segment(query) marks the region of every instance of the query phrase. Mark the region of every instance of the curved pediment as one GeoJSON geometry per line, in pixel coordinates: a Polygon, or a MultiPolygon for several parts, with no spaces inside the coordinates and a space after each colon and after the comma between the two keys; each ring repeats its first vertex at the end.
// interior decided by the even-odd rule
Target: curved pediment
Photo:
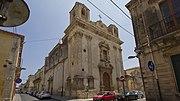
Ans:
{"type": "Polygon", "coordinates": [[[100,20],[99,19],[96,23],[95,21],[95,25],[100,28],[104,30],[106,32],[108,32],[107,26],[100,20]]]}

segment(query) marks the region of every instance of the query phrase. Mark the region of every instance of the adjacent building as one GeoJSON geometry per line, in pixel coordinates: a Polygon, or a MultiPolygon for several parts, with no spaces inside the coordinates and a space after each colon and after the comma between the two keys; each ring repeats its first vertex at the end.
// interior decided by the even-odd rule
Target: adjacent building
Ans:
{"type": "Polygon", "coordinates": [[[79,98],[90,97],[94,96],[98,92],[107,90],[121,92],[120,88],[122,88],[122,83],[117,79],[122,75],[124,75],[123,69],[121,44],[123,43],[119,38],[118,29],[115,25],[111,24],[107,27],[101,20],[94,22],[90,20],[90,10],[83,4],[76,2],[75,6],[74,6],[70,12],[70,25],[66,28],[64,37],[62,38],[62,42],[58,43],[48,55],[45,59],[45,67],[44,71],[45,75],[45,90],[48,90],[51,94],[56,95],[63,96],[67,96],[79,98]],[[88,96],[87,94],[88,91],[88,96]]]}
{"type": "Polygon", "coordinates": [[[44,75],[44,65],[42,68],[38,69],[38,70],[35,74],[34,76],[35,78],[33,82],[34,86],[34,90],[39,91],[45,90],[44,89],[44,78],[45,80],[44,75]]]}
{"type": "Polygon", "coordinates": [[[51,51],[48,56],[48,57],[45,58],[44,75],[45,73],[45,90],[49,91],[52,95],[60,95],[65,94],[61,92],[66,88],[64,88],[65,86],[65,80],[63,80],[65,75],[65,68],[67,68],[67,51],[68,53],[67,47],[68,49],[67,44],[67,38],[63,38],[62,41],[64,43],[58,43],[51,51]]]}
{"type": "Polygon", "coordinates": [[[129,10],[131,14],[134,31],[135,35],[136,47],[135,51],[140,61],[140,65],[143,75],[144,82],[146,95],[146,100],[149,101],[179,101],[180,99],[180,43],[180,0],[131,0],[126,6],[129,10]],[[153,72],[153,68],[154,66],[154,70],[153,72]],[[151,68],[151,72],[150,70],[149,68],[151,68]]]}
{"type": "Polygon", "coordinates": [[[29,74],[28,79],[25,84],[24,89],[28,92],[33,91],[31,90],[35,90],[35,87],[33,82],[35,79],[35,75],[30,75],[29,74]]]}
{"type": "Polygon", "coordinates": [[[21,85],[19,85],[18,90],[19,93],[25,93],[26,92],[25,88],[25,84],[21,83],[21,85]]]}
{"type": "Polygon", "coordinates": [[[142,78],[141,74],[140,69],[139,67],[133,67],[135,68],[126,69],[125,72],[126,82],[127,90],[129,91],[133,90],[137,90],[144,91],[143,82],[142,83],[142,78]]]}
{"type": "Polygon", "coordinates": [[[24,36],[22,35],[20,35],[16,33],[4,31],[5,30],[0,30],[0,75],[0,100],[11,101],[13,97],[15,92],[16,84],[15,80],[19,79],[21,70],[20,64],[21,62],[22,48],[23,50],[24,36]]]}

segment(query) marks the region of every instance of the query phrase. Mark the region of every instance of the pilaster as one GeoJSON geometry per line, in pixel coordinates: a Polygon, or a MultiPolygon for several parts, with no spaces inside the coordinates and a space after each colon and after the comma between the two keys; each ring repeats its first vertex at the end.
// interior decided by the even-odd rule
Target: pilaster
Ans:
{"type": "Polygon", "coordinates": [[[75,48],[74,46],[75,52],[75,58],[74,59],[75,63],[74,64],[76,69],[77,67],[76,71],[77,69],[79,74],[80,73],[82,69],[82,41],[83,33],[82,33],[78,31],[74,33],[76,34],[74,35],[75,39],[75,44],[74,42],[75,48]]]}
{"type": "Polygon", "coordinates": [[[85,36],[87,40],[88,56],[88,76],[92,76],[92,52],[91,43],[92,37],[87,35],[85,36]]]}

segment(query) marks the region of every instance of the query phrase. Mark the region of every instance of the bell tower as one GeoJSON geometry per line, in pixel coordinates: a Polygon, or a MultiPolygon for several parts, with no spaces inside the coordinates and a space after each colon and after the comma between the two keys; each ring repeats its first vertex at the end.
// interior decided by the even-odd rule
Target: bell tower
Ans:
{"type": "Polygon", "coordinates": [[[90,19],[90,11],[84,4],[77,2],[76,1],[75,5],[70,12],[70,23],[71,23],[76,19],[81,19],[87,21],[91,20],[90,19]]]}

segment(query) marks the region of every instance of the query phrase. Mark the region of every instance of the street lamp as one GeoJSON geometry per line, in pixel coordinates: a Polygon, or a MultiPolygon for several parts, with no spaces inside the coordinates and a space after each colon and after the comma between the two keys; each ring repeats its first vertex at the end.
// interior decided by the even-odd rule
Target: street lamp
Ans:
{"type": "Polygon", "coordinates": [[[136,56],[129,56],[128,59],[132,59],[138,57],[136,56]]]}

